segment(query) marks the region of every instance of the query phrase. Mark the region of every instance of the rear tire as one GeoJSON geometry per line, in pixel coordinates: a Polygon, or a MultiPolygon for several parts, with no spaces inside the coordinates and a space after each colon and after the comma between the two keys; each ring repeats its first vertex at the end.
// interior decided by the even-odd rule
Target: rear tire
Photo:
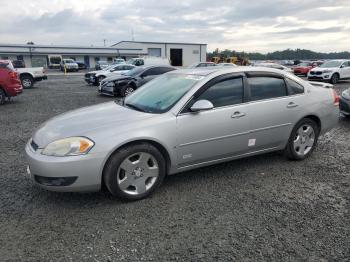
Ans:
{"type": "Polygon", "coordinates": [[[295,160],[302,160],[308,157],[316,147],[319,134],[320,130],[316,123],[312,120],[308,118],[304,118],[297,123],[293,129],[293,130],[288,141],[288,143],[285,149],[285,154],[288,159],[295,160]]]}
{"type": "Polygon", "coordinates": [[[164,157],[157,148],[147,143],[140,143],[120,149],[111,156],[105,167],[103,175],[103,180],[108,190],[112,195],[129,200],[137,200],[145,198],[152,194],[157,187],[161,185],[166,173],[166,166],[164,157]]]}
{"type": "Polygon", "coordinates": [[[5,103],[6,95],[4,91],[0,88],[0,105],[3,105],[5,103]]]}
{"type": "Polygon", "coordinates": [[[33,87],[34,81],[33,77],[26,75],[22,76],[20,78],[22,86],[24,89],[28,89],[33,87]]]}

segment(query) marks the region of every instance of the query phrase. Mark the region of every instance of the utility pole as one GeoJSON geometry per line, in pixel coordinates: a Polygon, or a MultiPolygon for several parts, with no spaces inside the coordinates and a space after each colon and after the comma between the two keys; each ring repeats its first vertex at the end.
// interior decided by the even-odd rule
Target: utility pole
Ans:
{"type": "Polygon", "coordinates": [[[103,39],[104,43],[105,48],[106,46],[106,39],[103,39]]]}

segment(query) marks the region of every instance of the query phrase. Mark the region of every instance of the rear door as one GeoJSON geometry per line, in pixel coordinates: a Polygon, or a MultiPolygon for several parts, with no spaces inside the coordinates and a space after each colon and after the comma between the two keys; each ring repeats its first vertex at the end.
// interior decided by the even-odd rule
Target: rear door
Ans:
{"type": "Polygon", "coordinates": [[[249,104],[247,107],[247,114],[249,114],[250,123],[249,148],[250,152],[267,150],[272,149],[283,148],[288,140],[293,127],[302,115],[303,109],[305,105],[304,90],[303,86],[290,79],[284,79],[283,76],[257,73],[250,73],[247,78],[249,93],[249,104]]]}

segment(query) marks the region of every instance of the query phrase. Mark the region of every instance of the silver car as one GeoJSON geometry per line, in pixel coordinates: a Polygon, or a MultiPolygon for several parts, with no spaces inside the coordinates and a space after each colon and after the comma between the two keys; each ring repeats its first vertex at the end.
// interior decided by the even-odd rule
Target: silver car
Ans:
{"type": "Polygon", "coordinates": [[[57,191],[98,191],[104,184],[113,195],[132,200],[144,198],[153,192],[162,182],[165,176],[200,167],[249,156],[275,151],[283,150],[288,158],[298,160],[308,157],[316,146],[319,135],[333,128],[339,119],[338,98],[333,89],[315,86],[289,73],[270,68],[248,67],[224,68],[214,67],[210,70],[194,69],[177,70],[165,74],[149,82],[124,99],[123,103],[109,102],[83,108],[60,115],[44,123],[35,133],[25,147],[29,163],[28,172],[35,182],[45,189],[57,191]]]}

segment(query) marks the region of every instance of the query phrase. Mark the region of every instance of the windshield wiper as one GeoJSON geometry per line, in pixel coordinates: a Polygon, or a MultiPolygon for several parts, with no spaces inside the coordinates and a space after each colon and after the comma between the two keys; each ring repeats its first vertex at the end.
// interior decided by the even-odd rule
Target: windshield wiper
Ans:
{"type": "Polygon", "coordinates": [[[141,108],[132,104],[128,103],[124,103],[124,105],[130,108],[134,109],[138,111],[144,112],[146,111],[141,108]]]}

